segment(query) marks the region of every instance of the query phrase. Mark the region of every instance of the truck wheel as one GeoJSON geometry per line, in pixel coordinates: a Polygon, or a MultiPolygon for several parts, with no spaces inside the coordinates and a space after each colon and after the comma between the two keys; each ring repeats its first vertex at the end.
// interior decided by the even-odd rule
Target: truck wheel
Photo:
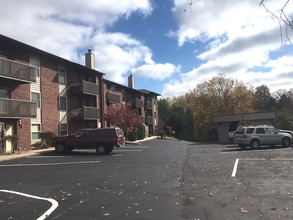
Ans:
{"type": "Polygon", "coordinates": [[[260,147],[260,144],[258,140],[254,139],[255,140],[252,140],[250,145],[251,149],[258,148],[260,147]]]}
{"type": "Polygon", "coordinates": [[[98,145],[96,148],[96,153],[99,155],[103,155],[107,153],[107,148],[103,145],[98,145]]]}
{"type": "Polygon", "coordinates": [[[110,146],[112,147],[107,148],[107,152],[110,153],[113,151],[114,147],[115,146],[110,146]]]}
{"type": "Polygon", "coordinates": [[[290,147],[291,143],[291,140],[288,138],[283,138],[282,142],[282,146],[285,147],[290,147]]]}
{"type": "Polygon", "coordinates": [[[63,143],[58,143],[55,147],[55,151],[58,153],[64,153],[66,149],[63,143]]]}

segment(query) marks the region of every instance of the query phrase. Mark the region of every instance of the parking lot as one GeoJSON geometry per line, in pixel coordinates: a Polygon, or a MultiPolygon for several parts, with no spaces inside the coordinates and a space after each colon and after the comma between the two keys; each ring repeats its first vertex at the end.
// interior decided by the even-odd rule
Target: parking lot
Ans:
{"type": "Polygon", "coordinates": [[[158,139],[135,145],[128,145],[124,148],[114,150],[110,155],[100,156],[96,155],[94,150],[77,150],[67,154],[57,154],[51,151],[14,160],[0,162],[0,215],[7,219],[62,219],[189,219],[293,219],[293,208],[292,204],[293,194],[293,176],[292,172],[293,164],[293,148],[276,148],[264,147],[253,150],[241,150],[234,145],[207,144],[165,140],[158,139]]]}

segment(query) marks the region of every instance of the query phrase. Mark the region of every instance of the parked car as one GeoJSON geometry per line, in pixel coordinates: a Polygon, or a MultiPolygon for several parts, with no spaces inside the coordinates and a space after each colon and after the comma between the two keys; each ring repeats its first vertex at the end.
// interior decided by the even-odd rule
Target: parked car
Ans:
{"type": "Polygon", "coordinates": [[[108,154],[113,151],[114,147],[120,147],[124,146],[124,142],[125,138],[122,130],[118,127],[114,127],[112,128],[86,129],[79,129],[72,134],[67,136],[61,136],[54,138],[54,144],[56,152],[61,153],[71,151],[74,149],[92,149],[92,148],[96,149],[97,154],[108,154]]]}
{"type": "Polygon", "coordinates": [[[248,145],[252,148],[258,148],[262,145],[270,145],[272,146],[277,145],[281,145],[284,147],[288,147],[291,145],[292,139],[292,135],[288,133],[282,132],[274,127],[273,126],[265,125],[260,125],[258,126],[246,126],[237,128],[237,129],[234,133],[233,141],[235,144],[239,144],[239,146],[243,149],[245,149],[248,145]]]}

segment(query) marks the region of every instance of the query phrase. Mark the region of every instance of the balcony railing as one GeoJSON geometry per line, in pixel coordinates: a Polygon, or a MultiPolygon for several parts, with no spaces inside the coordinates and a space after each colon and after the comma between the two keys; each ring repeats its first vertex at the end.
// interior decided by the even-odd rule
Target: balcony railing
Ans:
{"type": "Polygon", "coordinates": [[[121,103],[121,96],[118,94],[116,94],[112,92],[108,92],[107,95],[107,102],[110,104],[121,103]]]}
{"type": "Polygon", "coordinates": [[[83,106],[84,107],[77,108],[73,108],[71,111],[71,117],[75,119],[90,120],[96,120],[100,118],[100,109],[99,109],[95,107],[83,106]]]}
{"type": "Polygon", "coordinates": [[[37,104],[34,102],[18,100],[8,99],[0,99],[0,118],[22,118],[26,117],[31,118],[36,118],[37,114],[37,104]]]}
{"type": "Polygon", "coordinates": [[[82,80],[84,81],[80,82],[76,82],[72,83],[71,84],[70,88],[73,93],[80,93],[92,95],[96,95],[95,96],[99,94],[99,86],[97,84],[90,82],[82,80]]]}
{"type": "Polygon", "coordinates": [[[153,124],[153,116],[146,116],[146,124],[153,124]]]}
{"type": "Polygon", "coordinates": [[[20,81],[27,82],[36,82],[36,77],[37,69],[34,67],[17,62],[9,60],[4,58],[0,58],[0,77],[3,77],[20,81]]]}
{"type": "Polygon", "coordinates": [[[146,109],[152,109],[152,102],[151,101],[147,101],[146,104],[146,109]]]}
{"type": "Polygon", "coordinates": [[[135,99],[134,101],[133,99],[133,107],[140,108],[144,107],[143,106],[143,101],[139,99],[135,99]]]}

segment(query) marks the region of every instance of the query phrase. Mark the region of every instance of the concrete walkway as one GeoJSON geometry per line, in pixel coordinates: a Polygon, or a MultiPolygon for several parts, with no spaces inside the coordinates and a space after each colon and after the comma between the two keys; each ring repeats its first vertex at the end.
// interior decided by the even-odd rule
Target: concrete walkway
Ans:
{"type": "MultiPolygon", "coordinates": [[[[56,150],[54,148],[54,147],[48,147],[50,148],[42,149],[35,150],[33,149],[25,151],[16,151],[15,153],[7,155],[0,155],[0,162],[3,161],[15,159],[19,158],[24,157],[35,155],[39,155],[40,153],[52,151],[56,150]]],[[[151,137],[146,137],[145,139],[136,141],[125,141],[126,144],[138,144],[145,141],[152,140],[157,138],[157,136],[153,136],[151,137]]]]}

